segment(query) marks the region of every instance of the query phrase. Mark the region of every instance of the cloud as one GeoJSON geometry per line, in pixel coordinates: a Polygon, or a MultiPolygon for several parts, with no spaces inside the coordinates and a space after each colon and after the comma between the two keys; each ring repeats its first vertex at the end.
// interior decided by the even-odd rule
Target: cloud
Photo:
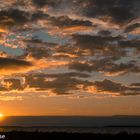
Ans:
{"type": "MultiPolygon", "coordinates": [[[[1,19],[0,23],[0,27],[6,30],[12,30],[12,29],[14,30],[15,28],[22,31],[22,29],[28,28],[28,25],[30,28],[30,24],[36,22],[36,24],[38,20],[42,20],[43,19],[47,20],[49,19],[49,15],[48,14],[38,10],[34,11],[30,10],[26,10],[27,7],[27,5],[25,6],[26,8],[18,8],[18,6],[12,7],[12,8],[10,7],[6,9],[2,9],[0,12],[0,19],[1,19]]],[[[32,30],[31,28],[30,30],[32,30]]]]}
{"type": "Polygon", "coordinates": [[[94,84],[97,89],[97,90],[101,91],[114,92],[112,93],[117,92],[115,93],[121,92],[127,89],[126,88],[126,87],[120,84],[121,83],[116,83],[112,81],[105,79],[105,80],[100,82],[98,81],[94,82],[94,84]]]}
{"type": "Polygon", "coordinates": [[[75,45],[79,47],[80,49],[85,50],[89,50],[92,55],[96,53],[100,53],[105,56],[107,55],[110,56],[119,56],[123,54],[124,56],[125,51],[117,46],[116,43],[116,42],[120,41],[123,37],[119,36],[114,37],[112,36],[104,36],[96,35],[98,36],[88,35],[76,34],[74,35],[73,36],[73,40],[75,41],[75,45]]]}
{"type": "Polygon", "coordinates": [[[23,100],[22,96],[0,96],[0,101],[19,101],[23,100]]]}
{"type": "MultiPolygon", "coordinates": [[[[103,96],[107,94],[118,96],[139,95],[139,83],[131,83],[130,85],[126,85],[126,79],[130,80],[132,79],[126,78],[127,74],[131,73],[132,77],[140,72],[139,61],[139,43],[140,45],[139,36],[139,15],[140,11],[139,8],[140,2],[137,0],[130,1],[126,0],[54,0],[23,0],[22,2],[18,1],[5,1],[0,6],[0,46],[1,53],[0,54],[0,73],[3,79],[0,82],[0,89],[1,93],[25,92],[27,95],[31,93],[43,93],[46,98],[48,92],[54,95],[73,95],[78,97],[80,93],[87,96],[90,92],[92,96],[100,95],[103,96]],[[94,72],[98,73],[101,81],[95,81],[93,74],[94,72]],[[114,81],[119,78],[124,78],[124,82],[120,83],[114,81]],[[105,76],[112,79],[114,80],[102,80],[105,76]],[[24,52],[19,53],[20,49],[24,52]]],[[[11,100],[17,99],[16,97],[12,97],[11,100]]],[[[6,100],[10,99],[8,95],[6,100]]]]}
{"type": "Polygon", "coordinates": [[[90,75],[88,74],[82,73],[72,72],[68,72],[70,73],[66,73],[52,74],[48,74],[45,76],[54,78],[59,77],[61,78],[62,77],[73,77],[86,78],[90,77],[90,75]]]}
{"type": "Polygon", "coordinates": [[[139,50],[139,45],[140,47],[139,43],[140,45],[140,40],[136,38],[137,39],[128,40],[124,41],[126,40],[122,41],[119,41],[119,45],[122,47],[129,48],[135,48],[139,50]]]}
{"type": "Polygon", "coordinates": [[[74,69],[79,71],[83,71],[92,72],[94,68],[89,64],[88,63],[84,63],[74,62],[68,65],[69,69],[74,69]]]}
{"type": "Polygon", "coordinates": [[[125,28],[125,32],[131,32],[140,27],[140,23],[134,23],[136,24],[132,24],[128,26],[125,28]]]}
{"type": "Polygon", "coordinates": [[[28,66],[26,67],[33,65],[31,63],[24,60],[20,60],[12,58],[2,58],[1,56],[0,61],[0,67],[3,68],[8,68],[6,67],[11,68],[9,67],[13,68],[15,66],[26,66],[24,67],[28,66]]]}
{"type": "Polygon", "coordinates": [[[12,9],[2,10],[0,12],[0,18],[1,20],[0,25],[10,28],[9,27],[15,26],[13,25],[18,25],[26,23],[29,19],[30,18],[30,14],[27,12],[17,9],[10,8],[12,9]]]}
{"type": "Polygon", "coordinates": [[[66,95],[77,94],[79,90],[79,92],[83,92],[87,93],[83,95],[85,95],[89,93],[91,93],[96,96],[100,95],[107,96],[105,95],[119,96],[140,95],[140,86],[134,86],[133,84],[129,85],[124,85],[121,83],[119,83],[109,80],[106,79],[102,81],[96,81],[92,82],[87,80],[82,80],[78,78],[80,76],[85,76],[81,74],[79,75],[76,74],[78,73],[63,73],[65,74],[44,75],[36,75],[38,76],[32,75],[28,76],[24,79],[26,79],[26,84],[28,85],[29,89],[35,88],[37,93],[38,92],[43,91],[47,92],[51,91],[51,94],[60,95],[66,95]],[[79,76],[76,79],[76,75],[79,76]]]}
{"type": "MultiPolygon", "coordinates": [[[[71,73],[67,73],[49,74],[38,73],[34,74],[24,74],[17,78],[7,78],[2,80],[1,83],[0,91],[2,91],[5,93],[14,93],[16,90],[16,93],[24,93],[24,97],[28,96],[27,92],[28,93],[40,93],[39,96],[42,92],[44,97],[50,96],[53,95],[53,96],[60,95],[70,95],[68,96],[79,95],[78,92],[85,93],[81,95],[83,96],[88,96],[89,93],[94,96],[104,96],[102,97],[109,96],[115,97],[118,96],[129,96],[140,95],[140,84],[138,83],[133,83],[129,85],[125,85],[121,83],[106,79],[102,81],[90,81],[82,78],[88,78],[90,75],[82,73],[78,73],[72,72],[71,73]],[[24,79],[24,82],[20,79],[24,79]]],[[[23,99],[23,95],[21,94],[22,99],[23,99]]]]}
{"type": "Polygon", "coordinates": [[[140,83],[133,83],[129,86],[140,87],[140,83]]]}
{"type": "Polygon", "coordinates": [[[73,34],[73,38],[76,42],[78,46],[79,43],[81,47],[86,48],[90,47],[94,48],[98,47],[99,48],[103,46],[104,45],[109,45],[109,43],[121,40],[123,38],[120,36],[115,37],[111,36],[99,36],[87,35],[75,34],[74,36],[73,34]]]}
{"type": "MultiPolygon", "coordinates": [[[[124,25],[130,21],[131,21],[139,17],[140,9],[139,11],[139,6],[140,2],[137,0],[130,1],[124,0],[114,0],[116,1],[110,0],[86,0],[88,1],[82,0],[71,0],[73,1],[65,0],[54,0],[56,1],[50,0],[29,0],[31,1],[14,2],[13,6],[11,6],[7,7],[7,10],[2,10],[2,18],[6,18],[4,16],[8,16],[8,19],[12,19],[12,23],[11,21],[7,21],[7,24],[12,24],[13,26],[13,21],[19,24],[24,23],[29,20],[46,19],[48,19],[52,22],[52,24],[63,27],[65,24],[65,26],[74,25],[81,24],[85,26],[91,26],[91,22],[94,17],[95,21],[97,19],[107,23],[110,22],[114,23],[118,25],[124,25]],[[49,19],[49,16],[48,14],[57,16],[58,17],[54,17],[54,16],[49,19]],[[76,18],[72,20],[73,19],[67,18],[72,16],[76,18]],[[82,19],[82,16],[84,20],[79,20],[82,19]],[[76,19],[77,16],[79,19],[76,19]],[[14,13],[18,13],[17,15],[14,13]],[[36,12],[35,14],[33,13],[36,12]]],[[[4,19],[5,22],[7,19],[4,19]]],[[[6,2],[4,2],[5,4],[6,6],[6,2]]]]}
{"type": "Polygon", "coordinates": [[[37,11],[33,13],[32,14],[31,18],[32,16],[31,21],[35,21],[43,19],[41,20],[46,19],[47,21],[50,17],[48,14],[38,10],[39,11],[37,11]]]}
{"type": "Polygon", "coordinates": [[[61,95],[67,95],[72,94],[71,90],[78,90],[78,89],[77,85],[82,83],[83,84],[87,85],[89,82],[78,79],[79,78],[86,78],[90,77],[90,75],[82,73],[78,73],[72,72],[70,73],[50,74],[42,74],[44,73],[32,74],[20,75],[20,77],[16,78],[10,78],[2,79],[0,83],[0,91],[2,91],[4,93],[20,93],[25,92],[23,93],[31,92],[34,88],[34,92],[40,92],[45,91],[46,93],[51,90],[52,94],[61,95]],[[24,83],[23,81],[24,78],[24,83]]]}
{"type": "Polygon", "coordinates": [[[23,58],[28,57],[32,57],[36,59],[40,59],[47,58],[52,56],[53,49],[55,49],[55,48],[58,44],[46,42],[42,40],[37,38],[38,37],[34,37],[30,39],[26,39],[22,41],[25,42],[26,46],[27,46],[25,50],[25,52],[21,57],[23,58]]]}
{"type": "Polygon", "coordinates": [[[28,70],[28,68],[32,67],[32,64],[30,62],[23,60],[16,59],[12,58],[2,58],[1,56],[0,61],[0,73],[5,75],[9,74],[16,73],[28,70]]]}
{"type": "Polygon", "coordinates": [[[50,19],[49,19],[53,27],[54,26],[58,26],[59,28],[66,27],[81,26],[92,26],[92,23],[90,21],[84,20],[86,21],[82,20],[70,19],[69,17],[65,16],[61,16],[59,17],[50,17],[50,19]]]}
{"type": "Polygon", "coordinates": [[[140,87],[133,88],[132,86],[123,85],[123,84],[112,81],[106,79],[102,81],[98,81],[94,82],[94,86],[96,87],[98,91],[102,93],[102,92],[106,92],[107,94],[107,92],[113,95],[117,94],[115,95],[117,96],[127,96],[132,95],[132,96],[136,95],[140,95],[140,87]]]}
{"type": "Polygon", "coordinates": [[[58,0],[54,0],[56,1],[50,0],[32,0],[32,1],[36,6],[41,7],[46,6],[44,5],[54,6],[60,3],[62,1],[58,0]]]}
{"type": "Polygon", "coordinates": [[[78,90],[77,86],[75,85],[80,84],[88,84],[88,82],[86,81],[79,80],[76,78],[74,77],[89,77],[89,75],[80,73],[64,73],[62,74],[50,74],[46,75],[42,74],[38,75],[29,75],[25,77],[25,81],[27,86],[30,88],[35,88],[37,92],[38,91],[45,91],[50,90],[54,93],[60,95],[64,95],[71,94],[70,90],[71,91],[74,90],[78,90]]]}
{"type": "Polygon", "coordinates": [[[85,71],[86,72],[91,72],[95,71],[103,73],[106,75],[111,76],[116,76],[126,74],[130,72],[135,73],[139,73],[140,71],[140,67],[134,64],[129,62],[129,63],[124,64],[124,63],[117,64],[114,62],[112,61],[115,59],[111,58],[113,59],[109,58],[111,59],[106,59],[96,60],[89,62],[91,61],[83,62],[73,62],[68,65],[69,69],[72,69],[83,72],[85,71]]]}
{"type": "Polygon", "coordinates": [[[93,18],[98,18],[104,20],[106,20],[106,22],[111,21],[109,22],[113,22],[116,24],[124,24],[135,18],[137,18],[139,15],[139,0],[127,1],[129,0],[114,0],[116,1],[110,0],[71,0],[72,1],[66,0],[62,0],[64,1],[58,0],[55,1],[51,0],[39,0],[41,1],[36,0],[32,0],[33,3],[38,7],[43,7],[47,6],[52,9],[53,9],[53,12],[57,14],[57,12],[61,13],[63,15],[69,11],[71,11],[71,13],[82,15],[86,17],[93,18]],[[65,11],[65,13],[61,12],[64,11],[65,11]]]}
{"type": "Polygon", "coordinates": [[[83,3],[85,4],[84,7],[82,5],[81,11],[82,11],[85,16],[96,18],[100,18],[108,20],[117,24],[123,24],[127,23],[138,16],[136,10],[138,11],[138,7],[136,7],[136,2],[138,5],[139,1],[137,0],[130,1],[124,0],[93,0],[89,0],[85,2],[83,1],[79,1],[80,4],[81,2],[81,6],[83,3]]]}
{"type": "Polygon", "coordinates": [[[101,36],[110,36],[111,34],[111,32],[107,30],[102,30],[97,33],[101,36]]]}
{"type": "Polygon", "coordinates": [[[22,84],[20,79],[5,79],[1,82],[2,86],[3,87],[8,90],[10,91],[13,90],[23,90],[24,88],[22,84]]]}
{"type": "Polygon", "coordinates": [[[46,93],[50,90],[55,94],[62,95],[73,94],[69,91],[75,90],[79,90],[78,89],[76,85],[81,83],[87,85],[89,82],[78,79],[79,78],[86,78],[90,77],[90,75],[82,73],[81,73],[69,72],[71,73],[67,73],[49,74],[45,74],[41,73],[35,74],[27,74],[20,75],[17,80],[16,76],[15,78],[10,78],[2,79],[0,85],[0,91],[7,92],[17,91],[18,92],[31,92],[33,88],[35,93],[36,92],[46,91],[46,93]],[[22,79],[24,79],[24,82],[22,82],[22,79]]]}
{"type": "Polygon", "coordinates": [[[28,46],[26,50],[26,54],[25,52],[24,57],[27,56],[32,57],[36,59],[40,59],[49,57],[50,55],[50,53],[48,52],[50,52],[48,48],[46,47],[37,46],[33,47],[32,46],[28,46]]]}
{"type": "Polygon", "coordinates": [[[8,1],[3,1],[0,6],[1,9],[4,8],[10,7],[14,5],[13,4],[17,1],[15,0],[6,0],[8,1]]]}

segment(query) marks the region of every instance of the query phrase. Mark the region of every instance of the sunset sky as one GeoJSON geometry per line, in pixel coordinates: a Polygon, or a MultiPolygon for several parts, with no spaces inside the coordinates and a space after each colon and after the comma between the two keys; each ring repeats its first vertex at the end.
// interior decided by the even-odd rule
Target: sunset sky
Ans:
{"type": "Polygon", "coordinates": [[[140,115],[140,0],[4,0],[0,0],[0,113],[12,116],[23,115],[27,116],[34,115],[70,115],[99,116],[122,115],[140,115]]]}

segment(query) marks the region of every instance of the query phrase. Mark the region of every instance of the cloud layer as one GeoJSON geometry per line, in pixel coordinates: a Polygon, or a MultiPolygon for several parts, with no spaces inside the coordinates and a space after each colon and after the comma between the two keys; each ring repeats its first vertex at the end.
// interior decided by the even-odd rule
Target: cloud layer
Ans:
{"type": "Polygon", "coordinates": [[[126,96],[139,95],[140,83],[139,77],[140,75],[140,35],[140,12],[139,8],[140,4],[139,0],[85,0],[27,0],[19,1],[17,0],[3,2],[0,6],[0,71],[1,75],[0,80],[0,100],[6,101],[9,100],[21,100],[25,97],[28,97],[29,93],[41,93],[37,96],[45,97],[51,95],[66,95],[70,96],[79,94],[82,97],[86,97],[90,95],[95,96],[126,96]],[[13,96],[14,93],[20,92],[21,96],[13,96]],[[24,91],[26,94],[22,95],[24,91]]]}

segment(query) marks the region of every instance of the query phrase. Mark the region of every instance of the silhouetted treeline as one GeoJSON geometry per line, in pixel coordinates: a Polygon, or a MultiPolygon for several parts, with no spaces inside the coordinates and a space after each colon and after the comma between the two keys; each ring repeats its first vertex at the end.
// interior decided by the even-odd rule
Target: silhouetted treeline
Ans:
{"type": "Polygon", "coordinates": [[[140,134],[129,134],[125,132],[122,132],[118,134],[100,134],[84,133],[74,133],[58,132],[36,132],[38,131],[34,132],[20,132],[12,131],[14,132],[10,132],[0,133],[0,135],[5,135],[5,140],[29,140],[27,139],[32,140],[48,140],[57,139],[61,140],[62,139],[67,139],[65,140],[69,139],[73,140],[76,139],[80,140],[81,139],[90,140],[107,139],[107,140],[110,139],[119,139],[117,140],[122,139],[140,139],[140,134]]]}

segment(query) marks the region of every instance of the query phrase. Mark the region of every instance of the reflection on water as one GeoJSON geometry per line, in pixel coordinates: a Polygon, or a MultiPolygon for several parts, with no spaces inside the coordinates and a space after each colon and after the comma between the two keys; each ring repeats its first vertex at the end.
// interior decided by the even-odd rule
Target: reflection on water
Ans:
{"type": "Polygon", "coordinates": [[[107,133],[116,134],[122,132],[126,132],[130,134],[139,133],[140,135],[140,127],[104,127],[88,128],[72,127],[0,127],[0,132],[18,131],[22,131],[33,132],[37,131],[42,132],[71,132],[86,133],[103,133],[101,134],[107,133]]]}

